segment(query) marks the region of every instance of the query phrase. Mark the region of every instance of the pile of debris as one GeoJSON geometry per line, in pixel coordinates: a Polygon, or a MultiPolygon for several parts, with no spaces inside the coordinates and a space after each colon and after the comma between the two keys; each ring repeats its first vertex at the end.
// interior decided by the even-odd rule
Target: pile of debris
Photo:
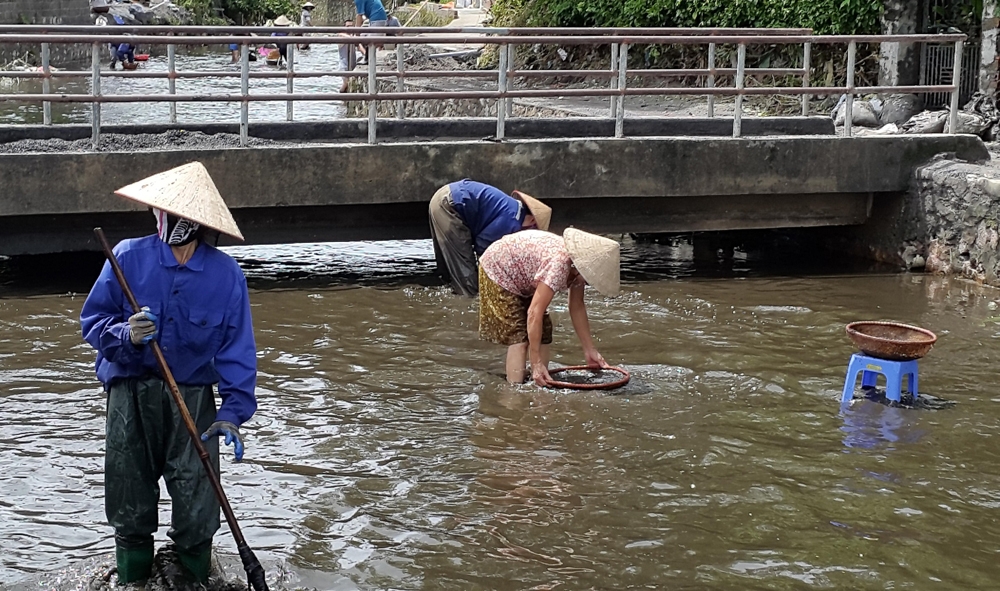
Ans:
{"type": "MultiPolygon", "coordinates": [[[[240,135],[226,133],[208,134],[196,131],[170,130],[157,134],[120,134],[110,133],[102,135],[97,152],[127,152],[208,149],[240,148],[240,135]]],[[[26,139],[0,144],[0,154],[89,152],[94,151],[91,138],[70,141],[61,139],[51,138],[49,139],[26,139]]],[[[275,141],[254,137],[249,137],[247,147],[258,147],[274,145],[275,141]]]]}
{"type": "MultiPolygon", "coordinates": [[[[481,50],[476,49],[456,51],[437,51],[432,46],[424,45],[405,45],[403,56],[406,69],[418,71],[423,70],[443,70],[447,71],[472,69],[476,67],[476,62],[481,50]]],[[[390,58],[390,64],[395,62],[395,55],[390,58]]]]}
{"type": "Polygon", "coordinates": [[[193,24],[193,16],[187,9],[168,0],[162,0],[151,4],[117,0],[91,0],[91,6],[96,25],[188,25],[193,24]]]}
{"type": "MultiPolygon", "coordinates": [[[[912,94],[894,94],[884,98],[876,96],[854,99],[852,111],[852,125],[861,128],[853,131],[857,135],[919,134],[951,133],[948,110],[925,110],[919,97],[912,94]]],[[[977,92],[959,112],[955,133],[978,135],[986,141],[995,141],[999,135],[1000,111],[997,107],[996,97],[977,92]]],[[[837,128],[842,128],[846,115],[846,94],[840,100],[831,115],[837,128]]]]}

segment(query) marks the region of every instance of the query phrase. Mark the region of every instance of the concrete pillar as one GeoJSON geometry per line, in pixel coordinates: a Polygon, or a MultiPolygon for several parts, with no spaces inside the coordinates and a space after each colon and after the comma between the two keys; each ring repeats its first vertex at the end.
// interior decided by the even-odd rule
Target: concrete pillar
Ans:
{"type": "MultiPolygon", "coordinates": [[[[920,54],[919,45],[908,43],[881,43],[880,54],[879,85],[914,85],[919,83],[920,71],[920,54]]],[[[918,30],[923,0],[884,0],[884,11],[882,19],[882,34],[916,34],[918,30]]]]}
{"type": "Polygon", "coordinates": [[[983,0],[983,12],[981,44],[981,61],[979,77],[979,90],[988,96],[992,96],[997,90],[997,81],[998,69],[997,58],[998,24],[1000,20],[998,16],[998,0],[983,0]]]}

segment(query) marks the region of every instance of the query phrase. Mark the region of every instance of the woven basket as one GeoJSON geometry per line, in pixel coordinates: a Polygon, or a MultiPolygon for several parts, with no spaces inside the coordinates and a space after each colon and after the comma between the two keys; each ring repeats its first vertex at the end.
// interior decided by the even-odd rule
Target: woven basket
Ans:
{"type": "Polygon", "coordinates": [[[922,358],[930,351],[937,339],[934,333],[925,329],[900,323],[879,321],[864,321],[849,324],[846,328],[847,334],[858,348],[867,355],[883,359],[898,361],[908,361],[922,358]]]}

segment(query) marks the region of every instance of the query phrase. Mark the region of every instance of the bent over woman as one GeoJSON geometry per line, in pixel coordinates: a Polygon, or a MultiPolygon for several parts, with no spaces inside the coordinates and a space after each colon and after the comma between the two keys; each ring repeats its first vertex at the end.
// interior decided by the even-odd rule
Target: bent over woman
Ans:
{"type": "Polygon", "coordinates": [[[593,345],[584,298],[584,288],[588,283],[606,296],[617,295],[620,283],[619,246],[615,241],[569,227],[562,236],[538,230],[526,230],[505,236],[488,247],[480,260],[480,338],[507,346],[506,371],[509,383],[524,382],[526,361],[530,360],[531,376],[538,385],[545,386],[552,380],[548,372],[549,346],[552,341],[552,325],[547,310],[556,292],[569,290],[569,309],[573,327],[582,346],[586,363],[590,367],[610,367],[593,345]]]}

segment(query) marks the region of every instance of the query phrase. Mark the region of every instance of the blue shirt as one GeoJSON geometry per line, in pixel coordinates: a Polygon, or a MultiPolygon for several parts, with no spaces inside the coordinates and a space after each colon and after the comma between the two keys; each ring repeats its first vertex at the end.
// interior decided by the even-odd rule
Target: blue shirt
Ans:
{"type": "Polygon", "coordinates": [[[387,20],[387,15],[381,0],[355,0],[355,3],[357,14],[367,16],[370,21],[374,21],[387,20]]]}
{"type": "Polygon", "coordinates": [[[522,202],[490,185],[465,179],[449,185],[453,205],[459,216],[470,230],[474,240],[476,254],[480,256],[494,242],[505,236],[521,230],[527,212],[522,202]]]}
{"type": "MultiPolygon", "coordinates": [[[[236,261],[214,247],[200,243],[192,257],[185,265],[179,265],[168,245],[154,235],[122,241],[113,251],[140,305],[148,307],[158,318],[158,340],[171,371],[179,385],[217,385],[222,402],[215,419],[240,425],[251,417],[256,409],[256,352],[246,280],[236,261]]],[[[83,306],[81,321],[83,338],[97,350],[96,372],[106,390],[118,379],[160,374],[150,346],[131,344],[127,319],[133,313],[108,262],[103,269],[83,306]]]]}

